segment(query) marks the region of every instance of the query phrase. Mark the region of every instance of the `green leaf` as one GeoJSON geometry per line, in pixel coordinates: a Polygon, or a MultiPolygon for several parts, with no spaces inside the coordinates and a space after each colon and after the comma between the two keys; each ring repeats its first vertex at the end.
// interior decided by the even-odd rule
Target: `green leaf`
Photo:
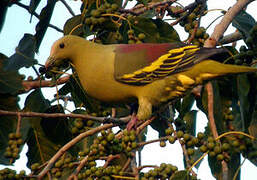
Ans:
{"type": "MultiPolygon", "coordinates": [[[[223,120],[223,116],[221,112],[220,114],[220,110],[222,109],[220,92],[218,84],[216,80],[215,80],[210,83],[212,83],[213,91],[213,111],[215,122],[217,129],[218,133],[220,134],[224,132],[223,120]]],[[[202,101],[201,104],[199,102],[197,103],[200,110],[201,109],[208,117],[208,96],[207,91],[205,88],[201,96],[202,101]]]]}
{"type": "Polygon", "coordinates": [[[250,102],[250,98],[253,98],[248,96],[248,95],[250,91],[250,83],[246,74],[243,75],[239,75],[237,78],[238,88],[238,94],[240,102],[241,120],[242,126],[242,130],[244,131],[249,127],[251,119],[251,116],[252,110],[250,110],[251,106],[250,102]]]}
{"type": "MultiPolygon", "coordinates": [[[[190,160],[191,159],[195,162],[204,154],[200,151],[199,147],[198,149],[196,149],[194,154],[190,156],[190,160]]],[[[200,167],[201,163],[203,160],[202,158],[194,167],[197,169],[200,167]]]]}
{"type": "Polygon", "coordinates": [[[23,38],[21,39],[17,48],[16,49],[16,53],[11,56],[8,61],[6,61],[4,65],[4,69],[7,71],[16,71],[23,67],[25,67],[27,68],[37,63],[38,62],[34,59],[35,51],[36,40],[33,35],[29,34],[24,34],[23,38]]]}
{"type": "MultiPolygon", "coordinates": [[[[49,159],[57,152],[58,146],[50,141],[47,137],[43,129],[42,130],[41,122],[42,118],[40,117],[26,117],[22,119],[25,120],[29,122],[31,126],[30,130],[29,130],[26,142],[27,142],[28,148],[27,156],[28,158],[28,167],[32,164],[37,162],[41,163],[46,161],[49,159]]],[[[50,105],[49,101],[44,98],[40,89],[37,89],[30,93],[27,97],[25,101],[25,106],[23,110],[25,112],[43,112],[47,110],[50,106],[50,105]]]]}
{"type": "Polygon", "coordinates": [[[29,11],[31,14],[34,13],[39,4],[41,0],[30,0],[29,11]]]}
{"type": "Polygon", "coordinates": [[[37,127],[39,128],[30,129],[28,135],[27,143],[28,147],[28,151],[26,154],[28,158],[28,162],[27,165],[29,168],[32,164],[37,163],[43,163],[47,161],[57,152],[60,147],[47,139],[41,128],[37,127]]]}
{"type": "Polygon", "coordinates": [[[18,91],[22,89],[21,80],[21,76],[16,72],[12,71],[8,71],[8,72],[0,70],[0,93],[7,93],[14,94],[18,92],[18,91]]]}
{"type": "Polygon", "coordinates": [[[131,27],[135,30],[135,34],[144,33],[146,36],[144,40],[144,42],[149,43],[157,43],[160,36],[158,32],[158,30],[157,26],[151,19],[147,18],[139,17],[135,17],[131,22],[133,26],[131,27]]]}
{"type": "Polygon", "coordinates": [[[222,178],[222,169],[221,162],[219,161],[217,161],[216,157],[212,157],[208,156],[208,160],[209,164],[212,174],[216,179],[221,180],[222,178]]]}
{"type": "Polygon", "coordinates": [[[38,6],[41,0],[31,0],[29,6],[29,11],[31,14],[31,19],[33,15],[33,14],[38,6]]]}
{"type": "Polygon", "coordinates": [[[186,131],[193,136],[197,135],[195,134],[196,130],[196,122],[197,112],[199,111],[195,110],[190,110],[192,111],[187,112],[183,118],[184,122],[185,120],[186,126],[186,131]]]}
{"type": "MultiPolygon", "coordinates": [[[[145,38],[143,40],[144,43],[162,43],[166,42],[166,43],[179,41],[179,37],[177,33],[173,27],[172,27],[167,23],[162,20],[155,20],[141,16],[136,16],[138,17],[133,17],[128,19],[131,25],[131,27],[134,31],[135,36],[137,36],[141,33],[145,34],[145,38]]],[[[127,33],[130,28],[130,27],[126,21],[125,22],[124,20],[122,25],[119,29],[120,34],[123,36],[123,42],[126,43],[128,42],[128,35],[127,33]]]]}
{"type": "Polygon", "coordinates": [[[257,110],[255,110],[252,115],[252,119],[249,127],[248,128],[249,134],[257,139],[257,110]]]}
{"type": "MultiPolygon", "coordinates": [[[[10,164],[9,162],[10,160],[4,157],[4,155],[6,148],[8,145],[8,139],[9,141],[8,134],[11,133],[12,133],[16,131],[17,123],[17,116],[6,116],[8,115],[2,116],[1,114],[0,119],[0,139],[1,137],[0,146],[0,163],[6,165],[10,164]]],[[[19,111],[18,101],[18,97],[17,96],[13,96],[9,94],[1,94],[0,92],[0,100],[1,98],[0,104],[0,108],[1,110],[12,111],[19,111]]]]}
{"type": "Polygon", "coordinates": [[[192,180],[192,178],[189,173],[189,172],[185,170],[180,170],[182,171],[176,171],[170,178],[170,180],[192,180]]]}
{"type": "Polygon", "coordinates": [[[233,179],[234,176],[236,172],[240,166],[241,162],[240,164],[241,159],[240,161],[241,157],[240,159],[240,153],[234,153],[229,157],[231,158],[229,162],[227,162],[228,168],[228,179],[239,180],[240,180],[240,169],[238,174],[236,178],[237,179],[233,179]]]}
{"type": "Polygon", "coordinates": [[[250,35],[250,31],[253,27],[255,23],[255,19],[249,14],[246,11],[242,10],[232,21],[232,25],[240,31],[244,37],[244,39],[248,38],[250,35]]]}
{"type": "Polygon", "coordinates": [[[71,18],[66,21],[63,29],[64,33],[64,35],[67,35],[71,33],[72,31],[72,35],[76,35],[80,36],[83,35],[83,30],[82,26],[79,27],[74,30],[73,30],[74,28],[82,23],[81,16],[82,15],[77,15],[71,18]]]}
{"type": "MultiPolygon", "coordinates": [[[[254,137],[255,137],[255,140],[252,140],[253,145],[252,148],[248,148],[247,152],[244,155],[243,153],[244,157],[248,157],[246,158],[251,161],[256,167],[257,165],[257,140],[256,142],[257,136],[257,111],[255,108],[255,110],[252,114],[252,118],[250,126],[248,128],[249,134],[254,137]]],[[[255,107],[257,105],[256,103],[255,107]]]]}
{"type": "Polygon", "coordinates": [[[159,33],[160,36],[158,42],[161,43],[176,42],[180,41],[179,35],[178,34],[174,28],[166,22],[160,19],[153,19],[152,21],[155,23],[158,28],[157,29],[159,33]]]}
{"type": "MultiPolygon", "coordinates": [[[[68,120],[68,118],[62,117],[58,117],[54,118],[42,118],[41,123],[42,128],[47,138],[56,144],[63,145],[65,144],[72,139],[72,135],[70,131],[68,120]]],[[[55,105],[50,107],[43,113],[50,113],[48,114],[55,113],[64,113],[63,107],[60,105],[55,105]]]]}
{"type": "Polygon", "coordinates": [[[21,75],[16,71],[5,71],[3,68],[3,64],[7,61],[7,56],[4,56],[6,55],[0,53],[0,93],[6,93],[15,94],[20,90],[23,88],[21,82],[21,75]]]}
{"type": "Polygon", "coordinates": [[[97,112],[98,110],[99,101],[96,100],[88,96],[87,94],[82,87],[77,77],[75,80],[73,77],[70,77],[69,81],[59,90],[59,95],[66,95],[70,92],[75,106],[78,107],[84,106],[91,112],[97,112]]]}
{"type": "Polygon", "coordinates": [[[35,36],[36,42],[36,51],[38,51],[38,50],[46,32],[51,19],[51,17],[53,13],[55,5],[57,1],[55,0],[48,0],[47,3],[47,5],[42,9],[40,14],[39,19],[40,20],[36,26],[36,32],[35,36]]]}
{"type": "MultiPolygon", "coordinates": [[[[152,122],[150,125],[151,127],[159,133],[159,137],[163,137],[166,136],[165,131],[169,126],[168,125],[168,121],[170,118],[173,119],[173,115],[172,115],[168,106],[164,109],[164,110],[154,115],[156,117],[152,122]]],[[[157,113],[158,111],[160,109],[157,109],[157,113]]]]}
{"type": "Polygon", "coordinates": [[[180,108],[179,115],[182,119],[186,113],[190,111],[194,103],[194,101],[195,99],[193,94],[191,93],[187,95],[182,99],[181,108],[180,106],[179,110],[180,108]]]}
{"type": "Polygon", "coordinates": [[[5,0],[1,0],[0,3],[0,33],[2,29],[5,21],[5,19],[7,12],[8,8],[8,4],[9,2],[5,0]]]}

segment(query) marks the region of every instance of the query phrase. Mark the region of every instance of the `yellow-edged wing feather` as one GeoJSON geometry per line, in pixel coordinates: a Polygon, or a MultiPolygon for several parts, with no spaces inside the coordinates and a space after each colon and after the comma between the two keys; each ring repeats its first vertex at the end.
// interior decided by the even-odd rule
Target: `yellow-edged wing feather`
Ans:
{"type": "Polygon", "coordinates": [[[141,85],[150,83],[154,81],[165,77],[174,73],[183,71],[189,67],[194,64],[197,59],[195,55],[196,55],[196,52],[200,50],[200,48],[194,45],[188,45],[186,46],[180,47],[169,50],[167,53],[162,55],[157,59],[150,64],[131,73],[125,74],[121,76],[116,78],[118,81],[129,84],[137,85],[141,85]]]}

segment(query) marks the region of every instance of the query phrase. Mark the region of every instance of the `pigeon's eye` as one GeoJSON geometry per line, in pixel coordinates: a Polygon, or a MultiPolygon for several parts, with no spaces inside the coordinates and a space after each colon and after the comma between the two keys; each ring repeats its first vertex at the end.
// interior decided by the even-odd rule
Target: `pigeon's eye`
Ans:
{"type": "Polygon", "coordinates": [[[60,49],[61,48],[64,48],[65,47],[64,43],[63,43],[59,44],[60,49]]]}

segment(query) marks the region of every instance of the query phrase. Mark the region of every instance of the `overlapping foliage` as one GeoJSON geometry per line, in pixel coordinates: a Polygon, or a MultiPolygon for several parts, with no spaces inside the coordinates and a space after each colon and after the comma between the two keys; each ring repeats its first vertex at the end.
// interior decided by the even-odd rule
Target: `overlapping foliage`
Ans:
{"type": "MultiPolygon", "coordinates": [[[[99,122],[89,119],[59,116],[52,118],[45,116],[0,115],[1,138],[0,147],[0,163],[6,165],[11,164],[17,159],[24,144],[28,145],[28,164],[34,176],[43,171],[45,163],[57,153],[59,149],[81,135],[95,130],[95,132],[73,146],[51,165],[50,173],[56,179],[66,179],[70,176],[76,176],[80,179],[116,179],[140,177],[142,179],[196,179],[195,174],[188,170],[193,166],[198,167],[195,163],[204,153],[208,153],[209,165],[215,178],[221,179],[222,173],[221,164],[222,160],[228,164],[229,179],[241,177],[235,175],[240,167],[240,155],[257,165],[256,127],[257,119],[256,74],[246,74],[237,76],[231,76],[212,81],[214,100],[214,116],[218,134],[224,134],[215,140],[208,125],[205,132],[196,134],[197,111],[191,109],[195,101],[200,111],[208,115],[208,103],[207,92],[204,86],[199,96],[190,94],[168,106],[156,108],[155,113],[155,120],[150,124],[159,134],[160,145],[164,147],[167,141],[172,144],[178,140],[184,148],[185,171],[178,171],[176,166],[163,163],[159,166],[155,166],[149,171],[140,172],[141,168],[137,168],[138,172],[132,172],[133,167],[129,162],[135,158],[135,152],[144,148],[146,131],[130,131],[124,130],[125,126],[118,124],[121,132],[115,133],[109,128],[98,132],[96,128],[103,125],[99,122]],[[97,160],[105,160],[105,166],[96,165],[97,160]]],[[[176,1],[138,1],[132,9],[126,9],[127,1],[107,0],[91,0],[81,2],[81,14],[68,19],[63,28],[63,35],[72,34],[93,39],[96,43],[110,44],[153,43],[176,42],[181,39],[172,25],[179,24],[189,35],[186,42],[202,46],[209,36],[206,32],[206,27],[201,27],[201,18],[209,11],[205,0],[197,1],[185,7],[174,3],[176,1]]],[[[25,94],[24,82],[38,81],[50,78],[53,84],[60,75],[55,72],[43,72],[45,68],[38,68],[34,55],[38,51],[47,29],[57,0],[48,0],[46,5],[41,11],[40,16],[34,13],[41,0],[31,0],[29,6],[24,6],[17,1],[9,0],[3,0],[0,5],[3,10],[0,15],[0,30],[4,24],[4,18],[10,5],[16,4],[27,9],[29,13],[38,17],[39,21],[35,28],[37,32],[33,35],[25,33],[18,46],[15,53],[10,57],[1,54],[0,65],[0,110],[11,111],[47,113],[64,113],[65,106],[59,105],[52,105],[52,102],[44,97],[40,89],[34,89],[27,95],[25,105],[22,109],[18,106],[19,96],[25,94]],[[30,68],[44,73],[36,79],[27,79],[17,71],[22,67],[30,68]]],[[[256,66],[257,50],[257,24],[251,15],[242,10],[232,22],[233,26],[240,32],[246,44],[238,51],[232,46],[226,46],[232,56],[223,63],[252,66],[256,66]]],[[[76,108],[72,113],[77,114],[107,117],[113,114],[111,107],[88,97],[81,87],[75,73],[58,92],[56,97],[72,101],[76,108]]],[[[19,173],[6,169],[0,171],[0,178],[19,179],[26,176],[23,171],[19,173]]],[[[124,117],[130,114],[130,110],[123,105],[116,108],[116,118],[124,117]]]]}

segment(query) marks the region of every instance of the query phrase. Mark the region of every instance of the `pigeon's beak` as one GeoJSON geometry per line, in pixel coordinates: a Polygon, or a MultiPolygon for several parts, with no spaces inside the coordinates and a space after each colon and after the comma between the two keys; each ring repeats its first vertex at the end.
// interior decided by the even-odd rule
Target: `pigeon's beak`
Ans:
{"type": "Polygon", "coordinates": [[[55,59],[53,57],[49,56],[45,64],[46,71],[47,69],[48,71],[49,67],[50,69],[53,64],[55,59]]]}

